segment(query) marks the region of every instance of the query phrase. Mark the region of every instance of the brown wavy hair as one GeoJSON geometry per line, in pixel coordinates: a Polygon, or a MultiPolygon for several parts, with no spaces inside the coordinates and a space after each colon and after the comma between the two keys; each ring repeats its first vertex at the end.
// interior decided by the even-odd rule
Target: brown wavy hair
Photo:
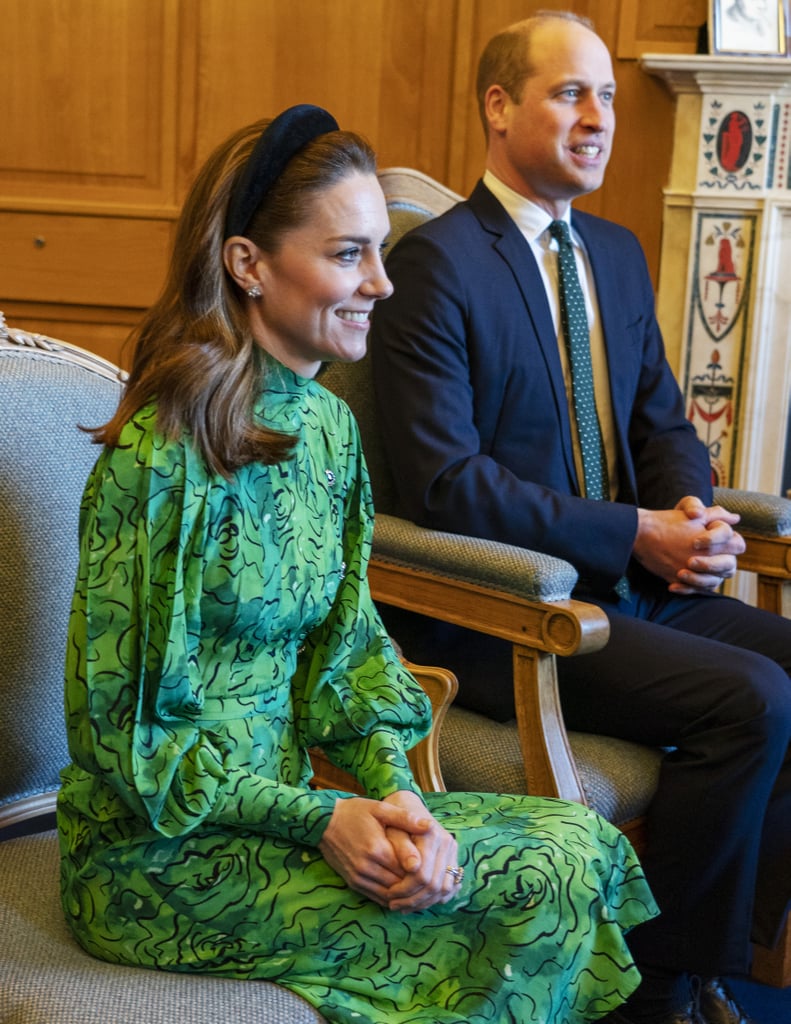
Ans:
{"type": "MultiPolygon", "coordinates": [[[[255,144],[270,121],[264,120],[239,130],[216,149],[199,172],[180,214],[168,276],[161,295],[129,339],[134,348],[131,373],[118,408],[109,423],[90,431],[95,442],[116,446],[125,423],[145,405],[157,400],[157,430],[172,440],[187,432],[211,470],[229,476],[240,466],[255,460],[271,464],[290,457],[296,438],[264,427],[253,418],[254,403],[264,383],[265,363],[263,352],[251,334],[242,291],[224,268],[223,249],[227,208],[233,189],[255,144]]],[[[322,193],[353,173],[373,174],[376,170],[375,154],[365,140],[353,132],[335,131],[317,137],[293,158],[255,212],[245,236],[266,252],[277,252],[285,233],[305,222],[322,193]]]]}

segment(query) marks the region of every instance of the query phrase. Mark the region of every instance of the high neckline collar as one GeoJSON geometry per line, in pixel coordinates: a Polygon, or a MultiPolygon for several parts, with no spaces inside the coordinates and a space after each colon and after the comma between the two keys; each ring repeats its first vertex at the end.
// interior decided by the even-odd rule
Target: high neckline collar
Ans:
{"type": "Polygon", "coordinates": [[[288,393],[301,393],[313,383],[314,378],[302,376],[279,361],[266,350],[262,350],[265,370],[265,390],[273,390],[288,393]]]}

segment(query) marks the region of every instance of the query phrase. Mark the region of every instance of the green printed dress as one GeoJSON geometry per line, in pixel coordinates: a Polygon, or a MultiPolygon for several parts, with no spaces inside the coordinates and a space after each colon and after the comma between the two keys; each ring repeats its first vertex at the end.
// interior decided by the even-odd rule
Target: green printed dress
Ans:
{"type": "Polygon", "coordinates": [[[354,772],[374,799],[415,787],[404,752],[429,729],[430,709],[421,689],[399,663],[372,604],[365,576],[372,524],[369,487],[356,427],[346,406],[320,386],[270,361],[258,413],[266,423],[299,436],[293,460],[272,466],[248,464],[230,480],[209,473],[190,442],[166,442],[155,430],[155,407],[144,408],[125,426],[119,446],[103,451],[86,487],[81,513],[80,564],[70,624],[66,680],[66,714],[72,764],[64,770],[58,808],[64,913],[81,945],[99,958],[116,963],[276,981],[308,999],[329,1021],[359,1024],[476,1024],[482,1022],[561,1024],[599,1018],[633,990],[638,979],[622,933],[657,912],[634,854],[621,834],[581,806],[546,799],[480,794],[438,794],[425,797],[431,811],[458,837],[465,879],[456,902],[408,915],[388,912],[347,888],[316,849],[339,794],[311,791],[308,746],[320,743],[336,764],[354,772]]]}

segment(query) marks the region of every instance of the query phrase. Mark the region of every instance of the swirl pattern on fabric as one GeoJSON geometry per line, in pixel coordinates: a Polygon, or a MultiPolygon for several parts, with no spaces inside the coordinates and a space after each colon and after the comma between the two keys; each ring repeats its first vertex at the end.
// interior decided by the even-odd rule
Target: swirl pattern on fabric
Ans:
{"type": "Polygon", "coordinates": [[[357,428],[346,406],[320,386],[271,362],[257,414],[271,426],[299,435],[293,461],[275,466],[247,465],[230,480],[209,474],[188,438],[168,442],[156,432],[156,407],[143,408],[126,426],[119,446],[102,452],[86,487],[80,519],[81,558],[70,623],[66,679],[66,713],[72,764],[64,771],[58,810],[64,911],[79,943],[108,962],[276,981],[307,998],[329,1021],[359,1024],[509,1021],[561,1024],[599,1017],[623,1000],[638,982],[622,933],[657,912],[634,854],[621,833],[581,806],[550,800],[482,794],[432,794],[425,798],[433,814],[458,837],[465,878],[457,902],[410,915],[392,914],[350,890],[316,849],[340,793],[311,791],[308,747],[319,743],[336,764],[356,774],[372,799],[415,787],[405,754],[430,728],[430,707],[420,687],[399,663],[370,598],[366,579],[373,515],[357,428]]]}

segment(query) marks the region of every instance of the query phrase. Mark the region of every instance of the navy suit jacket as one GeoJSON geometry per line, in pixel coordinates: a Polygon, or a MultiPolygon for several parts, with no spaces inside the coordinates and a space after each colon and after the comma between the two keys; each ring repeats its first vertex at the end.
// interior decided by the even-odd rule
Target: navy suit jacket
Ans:
{"type": "Polygon", "coordinates": [[[401,514],[423,525],[529,547],[567,559],[576,567],[584,584],[606,592],[626,570],[637,527],[636,507],[672,508],[683,495],[694,494],[711,505],[711,474],[707,453],[685,416],[682,396],[667,362],[654,308],[653,290],[642,250],[634,235],[619,225],[575,211],[572,225],[583,239],[593,271],[606,347],[619,456],[619,493],[617,502],[596,502],[580,497],[574,462],[569,412],[556,334],[540,273],[528,243],[497,199],[480,181],[469,199],[406,235],[388,256],[387,271],[395,287],[394,296],[376,305],[371,338],[372,361],[384,440],[399,497],[401,514]]]}

